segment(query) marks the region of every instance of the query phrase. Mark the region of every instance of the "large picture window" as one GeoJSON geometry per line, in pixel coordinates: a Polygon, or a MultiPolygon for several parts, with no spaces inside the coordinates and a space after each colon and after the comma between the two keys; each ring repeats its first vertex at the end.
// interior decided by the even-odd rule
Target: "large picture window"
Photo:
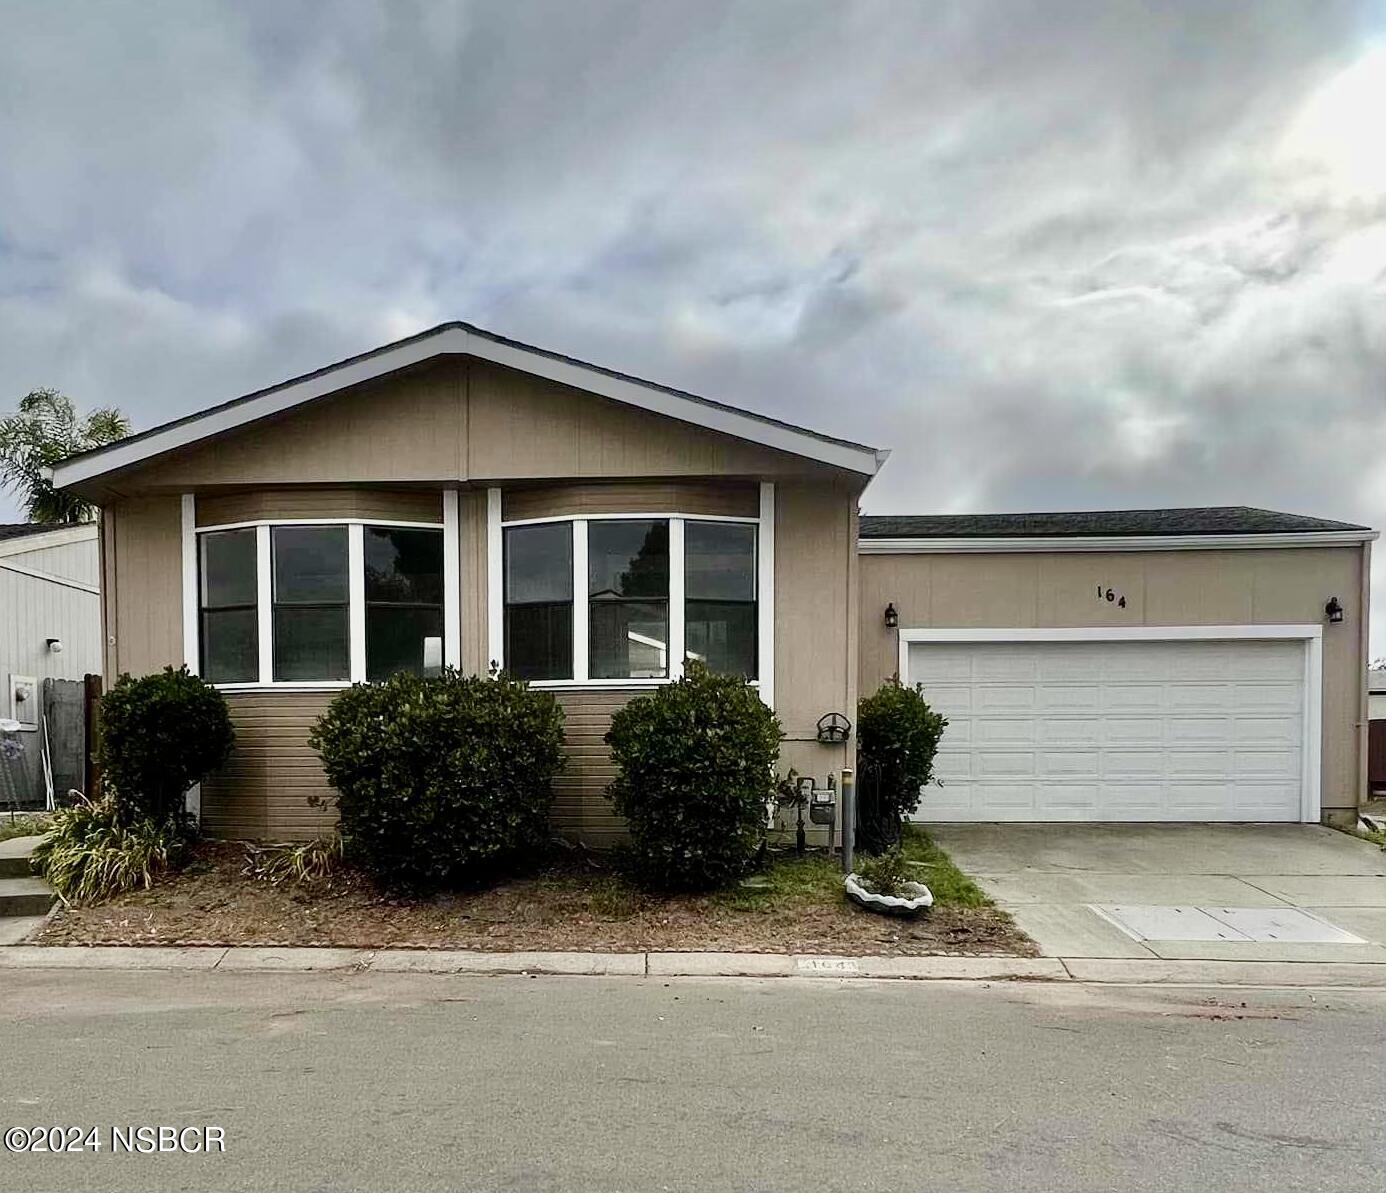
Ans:
{"type": "Polygon", "coordinates": [[[433,530],[378,527],[366,527],[363,532],[366,614],[366,678],[374,683],[400,671],[418,674],[441,665],[443,645],[443,534],[433,530]]]}
{"type": "Polygon", "coordinates": [[[512,527],[504,532],[504,601],[505,667],[514,677],[530,680],[572,679],[573,675],[573,544],[572,525],[565,522],[512,527]]]}
{"type": "Polygon", "coordinates": [[[344,685],[353,681],[378,681],[400,672],[422,673],[441,667],[445,660],[446,550],[444,529],[429,526],[373,525],[352,521],[340,524],[269,523],[196,532],[198,661],[200,674],[211,683],[226,685],[344,685]]]}
{"type": "Polygon", "coordinates": [[[348,555],[348,532],[346,526],[275,526],[271,532],[273,590],[273,678],[277,681],[345,680],[350,678],[350,645],[348,555]]]}
{"type": "Polygon", "coordinates": [[[760,682],[762,644],[760,640],[761,521],[672,515],[665,517],[597,516],[500,524],[496,538],[503,548],[504,612],[503,665],[514,676],[535,682],[645,684],[679,677],[686,659],[697,658],[713,670],[760,682]]]}
{"type": "Polygon", "coordinates": [[[756,526],[742,524],[689,521],[685,528],[685,630],[686,656],[702,659],[711,670],[737,674],[752,680],[757,677],[756,526]]]}
{"type": "Polygon", "coordinates": [[[258,677],[257,549],[255,529],[248,528],[201,535],[199,567],[200,674],[211,683],[254,682],[258,677]]]}
{"type": "Polygon", "coordinates": [[[596,679],[658,679],[669,675],[669,522],[663,521],[594,521],[588,525],[589,639],[590,676],[596,679]]]}

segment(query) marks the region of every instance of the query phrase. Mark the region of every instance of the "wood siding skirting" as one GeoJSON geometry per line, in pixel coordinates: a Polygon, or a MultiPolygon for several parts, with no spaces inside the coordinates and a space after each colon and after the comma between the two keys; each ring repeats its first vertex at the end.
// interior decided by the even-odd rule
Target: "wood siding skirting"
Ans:
{"type": "Polygon", "coordinates": [[[629,513],[675,513],[754,518],[759,514],[758,485],[729,482],[670,482],[666,483],[601,483],[508,489],[503,494],[502,517],[505,521],[564,516],[584,516],[629,513]]]}
{"type": "Polygon", "coordinates": [[[609,690],[555,692],[565,714],[565,751],[568,763],[555,782],[551,821],[556,832],[565,837],[576,838],[597,846],[610,844],[625,836],[624,822],[613,810],[604,792],[616,773],[603,738],[610,725],[612,715],[640,692],[609,690]]]}
{"type": "Polygon", "coordinates": [[[337,820],[333,788],[328,784],[318,755],[307,745],[308,732],[336,693],[326,692],[225,692],[237,739],[228,766],[202,784],[201,803],[203,829],[209,836],[232,839],[299,840],[314,838],[328,832],[337,820]],[[312,807],[308,802],[310,795],[326,798],[326,806],[312,807]]]}
{"type": "MultiPolygon", "coordinates": [[[[210,837],[226,839],[305,840],[328,833],[337,820],[333,790],[323,774],[320,758],[306,743],[311,727],[337,693],[325,692],[227,692],[226,697],[236,734],[236,744],[227,767],[203,783],[201,799],[203,829],[210,837]],[[307,801],[315,795],[327,802],[314,808],[307,801]]],[[[626,691],[556,692],[564,711],[567,766],[555,782],[551,821],[556,832],[600,847],[624,836],[623,822],[612,811],[604,790],[615,774],[603,739],[613,713],[637,693],[626,691]]]]}
{"type": "Polygon", "coordinates": [[[342,518],[377,519],[387,522],[442,522],[441,490],[412,489],[304,488],[300,489],[259,489],[236,492],[199,495],[196,502],[196,522],[199,527],[265,520],[342,518]]]}

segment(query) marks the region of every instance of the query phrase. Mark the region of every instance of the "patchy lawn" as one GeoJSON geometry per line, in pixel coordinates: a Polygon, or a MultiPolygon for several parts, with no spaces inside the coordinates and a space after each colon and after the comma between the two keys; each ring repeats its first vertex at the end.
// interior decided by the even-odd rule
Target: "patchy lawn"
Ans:
{"type": "Polygon", "coordinates": [[[181,874],[149,891],[130,892],[98,907],[61,909],[31,940],[37,944],[238,945],[459,948],[489,950],[663,951],[668,950],[914,955],[941,954],[1034,954],[1034,946],[922,832],[910,832],[905,855],[917,864],[938,900],[934,909],[916,921],[902,921],[867,914],[846,903],[837,866],[824,854],[777,853],[765,870],[732,889],[705,895],[657,897],[631,886],[600,857],[573,851],[532,875],[480,891],[413,900],[383,893],[363,877],[345,871],[324,884],[276,885],[244,876],[245,848],[235,844],[206,842],[198,847],[195,861],[181,874]]]}
{"type": "Polygon", "coordinates": [[[51,826],[51,816],[47,813],[19,813],[15,814],[0,814],[0,842],[20,837],[45,834],[51,826]]]}

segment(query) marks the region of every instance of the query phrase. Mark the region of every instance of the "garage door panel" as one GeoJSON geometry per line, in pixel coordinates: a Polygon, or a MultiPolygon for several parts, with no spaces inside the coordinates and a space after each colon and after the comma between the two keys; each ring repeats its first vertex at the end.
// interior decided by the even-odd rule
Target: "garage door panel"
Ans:
{"type": "Polygon", "coordinates": [[[1049,778],[1060,777],[1091,780],[1100,778],[1101,756],[1098,751],[1056,750],[1046,750],[1040,752],[1038,760],[1038,769],[1040,777],[1049,778]]]}
{"type": "Polygon", "coordinates": [[[1239,782],[1267,780],[1271,781],[1292,782],[1299,776],[1301,765],[1299,752],[1291,750],[1267,751],[1252,751],[1238,750],[1233,753],[1234,771],[1239,782]]]}
{"type": "Polygon", "coordinates": [[[1098,728],[1102,744],[1111,747],[1139,747],[1163,744],[1165,733],[1163,723],[1157,718],[1142,717],[1138,718],[1112,717],[1094,723],[1098,728]]]}
{"type": "Polygon", "coordinates": [[[1283,683],[1257,685],[1239,684],[1235,687],[1236,705],[1234,710],[1249,713],[1291,713],[1300,709],[1302,702],[1302,686],[1298,684],[1283,683]]]}
{"type": "Polygon", "coordinates": [[[1173,682],[1165,687],[1170,713],[1195,714],[1216,714],[1229,715],[1236,711],[1234,685],[1223,683],[1193,683],[1173,682]]]}
{"type": "Polygon", "coordinates": [[[1102,768],[1102,779],[1118,782],[1127,782],[1162,778],[1164,774],[1164,757],[1161,751],[1113,749],[1103,751],[1102,768]]]}
{"type": "Polygon", "coordinates": [[[1200,750],[1179,749],[1169,751],[1167,773],[1172,777],[1180,780],[1193,778],[1208,781],[1231,781],[1231,752],[1226,750],[1200,750]]]}
{"type": "Polygon", "coordinates": [[[1287,741],[1293,741],[1298,731],[1299,720],[1296,716],[1238,716],[1233,719],[1232,739],[1235,745],[1245,747],[1259,747],[1282,744],[1287,741]]]}
{"type": "Polygon", "coordinates": [[[940,750],[936,756],[934,764],[934,775],[941,780],[948,781],[956,779],[971,778],[973,774],[973,755],[969,752],[940,750]]]}
{"type": "Polygon", "coordinates": [[[1035,690],[1034,707],[1039,711],[1047,713],[1067,713],[1080,714],[1100,711],[1102,703],[1101,689],[1093,684],[1039,684],[1035,690]]]}
{"type": "Polygon", "coordinates": [[[1044,728],[1046,743],[1051,746],[1059,746],[1085,748],[1098,746],[1103,742],[1104,722],[1099,718],[1062,716],[1049,719],[1045,722],[1044,728]]]}
{"type": "Polygon", "coordinates": [[[908,682],[922,682],[927,699],[950,719],[935,768],[945,787],[928,789],[916,816],[925,820],[1298,820],[1301,807],[1304,653],[1302,641],[1163,641],[912,644],[907,660],[908,682]]]}
{"type": "MultiPolygon", "coordinates": [[[[1193,746],[1213,744],[1226,746],[1233,742],[1233,717],[1210,713],[1202,716],[1176,715],[1168,716],[1163,722],[1166,737],[1171,744],[1193,746]]],[[[1159,726],[1159,720],[1152,723],[1159,726]]]]}
{"type": "Polygon", "coordinates": [[[971,744],[980,747],[1023,747],[1035,745],[1040,723],[1036,718],[993,717],[976,720],[971,744]]]}
{"type": "Polygon", "coordinates": [[[991,683],[977,686],[973,689],[972,710],[980,715],[1034,710],[1036,693],[1033,685],[1019,685],[1015,686],[991,683]]]}
{"type": "Polygon", "coordinates": [[[1164,711],[1165,699],[1165,689],[1162,685],[1107,684],[1101,688],[1101,708],[1103,712],[1129,716],[1134,714],[1157,715],[1164,711]]]}
{"type": "MultiPolygon", "coordinates": [[[[939,750],[955,750],[967,747],[972,744],[974,737],[973,721],[968,715],[957,715],[949,718],[939,750]]],[[[935,706],[935,711],[943,711],[935,706]]]]}
{"type": "Polygon", "coordinates": [[[1009,685],[1018,684],[1033,684],[1038,678],[1038,660],[1035,654],[1021,646],[1000,646],[995,649],[974,655],[971,676],[974,682],[984,683],[991,681],[1009,685]]]}
{"type": "Polygon", "coordinates": [[[1253,820],[1278,819],[1294,819],[1299,805],[1299,784],[1294,782],[1280,784],[1262,783],[1234,786],[1231,794],[1232,804],[1232,819],[1253,820]],[[1286,814],[1281,816],[1267,815],[1267,810],[1277,808],[1286,814]]]}
{"type": "Polygon", "coordinates": [[[975,749],[972,754],[975,775],[978,780],[1017,776],[1034,776],[1036,767],[1035,756],[1032,751],[1003,751],[983,749],[975,749]]]}
{"type": "Polygon", "coordinates": [[[1047,820],[1091,820],[1101,805],[1098,785],[1067,784],[1057,785],[1044,784],[1038,788],[1036,794],[1036,812],[1047,820]]]}
{"type": "Polygon", "coordinates": [[[1034,813],[1035,808],[1035,785],[1028,783],[988,783],[978,782],[973,792],[972,807],[982,806],[1016,812],[1034,813]]]}

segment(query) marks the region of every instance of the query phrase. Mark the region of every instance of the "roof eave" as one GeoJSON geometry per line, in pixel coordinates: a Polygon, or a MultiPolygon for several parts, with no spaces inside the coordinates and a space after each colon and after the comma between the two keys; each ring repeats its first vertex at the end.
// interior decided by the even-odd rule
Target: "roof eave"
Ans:
{"type": "Polygon", "coordinates": [[[919,537],[865,538],[858,542],[859,554],[912,554],[1155,551],[1361,545],[1376,540],[1380,535],[1374,530],[1342,530],[1338,531],[1140,536],[1038,536],[945,538],[919,537]]]}
{"type": "Polygon", "coordinates": [[[734,437],[869,477],[878,471],[884,457],[878,449],[831,438],[599,368],[490,335],[455,323],[256,393],[121,442],[61,461],[46,472],[58,489],[82,485],[362,383],[446,355],[468,355],[734,437]]]}

